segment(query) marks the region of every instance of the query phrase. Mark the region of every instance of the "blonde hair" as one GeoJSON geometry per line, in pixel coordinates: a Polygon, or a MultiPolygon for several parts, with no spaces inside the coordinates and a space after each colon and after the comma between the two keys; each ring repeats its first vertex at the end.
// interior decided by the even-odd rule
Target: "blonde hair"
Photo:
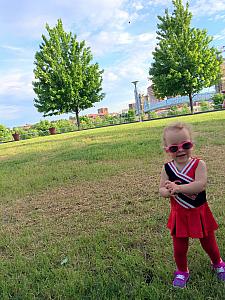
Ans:
{"type": "Polygon", "coordinates": [[[177,131],[184,129],[186,129],[188,132],[190,136],[191,141],[192,139],[192,129],[190,125],[182,122],[175,122],[177,123],[172,123],[165,127],[163,131],[163,146],[166,146],[166,134],[168,131],[179,130],[177,131]]]}

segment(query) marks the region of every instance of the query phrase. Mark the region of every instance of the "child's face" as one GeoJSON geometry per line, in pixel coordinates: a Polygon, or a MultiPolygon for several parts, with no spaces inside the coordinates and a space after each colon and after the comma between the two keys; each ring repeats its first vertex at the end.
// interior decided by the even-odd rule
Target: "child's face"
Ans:
{"type": "MultiPolygon", "coordinates": [[[[165,139],[166,145],[167,147],[171,145],[179,145],[187,141],[191,141],[191,138],[189,133],[187,129],[183,128],[184,129],[177,129],[169,130],[166,132],[165,139]]],[[[186,164],[190,157],[191,157],[192,149],[183,149],[181,146],[176,153],[169,153],[171,157],[175,161],[179,164],[186,164]]]]}

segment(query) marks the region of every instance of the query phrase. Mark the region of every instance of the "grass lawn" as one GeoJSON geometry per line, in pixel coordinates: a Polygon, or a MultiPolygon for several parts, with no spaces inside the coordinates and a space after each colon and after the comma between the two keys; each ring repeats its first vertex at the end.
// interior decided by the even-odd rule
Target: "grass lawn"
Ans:
{"type": "Polygon", "coordinates": [[[225,212],[224,208],[225,178],[224,160],[225,156],[225,111],[212,113],[124,125],[45,137],[0,145],[0,211],[1,215],[0,254],[0,299],[45,299],[163,299],[224,299],[224,284],[219,282],[211,272],[209,259],[201,248],[198,240],[191,240],[189,252],[189,268],[192,275],[187,290],[175,290],[171,287],[172,275],[175,267],[173,258],[171,237],[166,227],[169,210],[169,200],[158,197],[158,186],[161,168],[166,159],[161,147],[161,137],[163,126],[178,119],[193,124],[196,155],[201,157],[206,161],[208,168],[208,198],[210,206],[220,226],[217,235],[221,254],[225,259],[225,212]]]}

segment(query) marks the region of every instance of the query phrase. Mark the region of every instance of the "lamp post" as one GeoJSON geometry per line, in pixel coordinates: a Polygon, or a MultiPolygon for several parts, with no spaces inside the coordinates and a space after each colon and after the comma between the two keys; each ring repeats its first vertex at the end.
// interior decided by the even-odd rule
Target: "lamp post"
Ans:
{"type": "Polygon", "coordinates": [[[137,91],[137,82],[139,81],[134,81],[132,82],[134,85],[134,89],[135,101],[136,115],[138,116],[139,120],[140,122],[141,120],[141,109],[140,102],[140,98],[137,91]]]}

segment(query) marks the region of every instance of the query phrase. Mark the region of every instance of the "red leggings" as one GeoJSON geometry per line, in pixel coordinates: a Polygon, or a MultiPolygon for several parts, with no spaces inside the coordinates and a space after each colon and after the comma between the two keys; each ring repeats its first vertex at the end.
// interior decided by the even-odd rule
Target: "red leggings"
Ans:
{"type": "MultiPolygon", "coordinates": [[[[188,271],[187,258],[188,246],[189,242],[189,238],[178,238],[174,236],[173,237],[174,256],[178,271],[186,272],[188,271]]],[[[201,238],[199,239],[202,246],[202,247],[209,256],[213,264],[217,264],[221,262],[220,254],[217,243],[215,237],[214,231],[210,231],[212,232],[209,232],[207,237],[201,238]]]]}

